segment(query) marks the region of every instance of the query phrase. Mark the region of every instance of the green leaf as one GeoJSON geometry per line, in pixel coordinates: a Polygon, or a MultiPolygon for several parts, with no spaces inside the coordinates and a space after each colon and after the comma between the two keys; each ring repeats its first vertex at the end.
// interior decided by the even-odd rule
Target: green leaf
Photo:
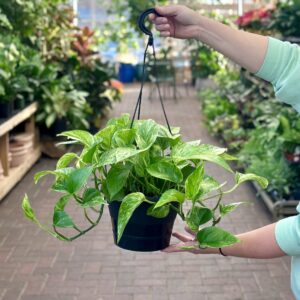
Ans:
{"type": "Polygon", "coordinates": [[[112,139],[112,143],[113,147],[128,147],[132,145],[135,139],[135,129],[121,129],[123,130],[116,131],[113,136],[112,139]]]}
{"type": "Polygon", "coordinates": [[[243,173],[236,172],[235,179],[237,185],[241,184],[242,182],[249,181],[249,180],[256,181],[261,187],[265,189],[268,185],[268,181],[266,178],[249,173],[247,174],[241,174],[243,173]]]}
{"type": "Polygon", "coordinates": [[[207,227],[202,229],[197,233],[197,239],[201,247],[219,248],[232,245],[238,242],[240,240],[230,233],[220,228],[216,227],[207,227]]]}
{"type": "Polygon", "coordinates": [[[226,170],[232,173],[233,172],[231,168],[228,164],[225,159],[220,156],[219,156],[212,154],[202,154],[197,157],[202,160],[211,162],[216,164],[222,167],[226,170]]]}
{"type": "Polygon", "coordinates": [[[39,172],[34,175],[34,180],[35,184],[37,184],[39,180],[43,177],[47,175],[52,175],[56,176],[56,175],[55,171],[51,171],[47,170],[48,171],[43,171],[39,172]]]}
{"type": "Polygon", "coordinates": [[[55,121],[57,117],[55,113],[50,113],[52,114],[47,115],[45,122],[47,128],[50,128],[53,124],[55,121]]]}
{"type": "Polygon", "coordinates": [[[37,220],[34,212],[30,204],[29,198],[28,197],[26,193],[25,195],[22,202],[22,209],[25,216],[27,218],[32,221],[32,222],[37,223],[37,220]]]}
{"type": "Polygon", "coordinates": [[[231,212],[235,210],[236,208],[245,203],[246,202],[238,202],[236,203],[225,204],[220,204],[219,206],[219,210],[222,217],[231,212]]]}
{"type": "Polygon", "coordinates": [[[69,201],[71,197],[69,196],[71,195],[65,195],[63,196],[62,196],[56,204],[55,206],[55,210],[59,210],[63,211],[65,208],[65,207],[69,201]]]}
{"type": "Polygon", "coordinates": [[[73,159],[78,158],[77,154],[70,152],[72,153],[67,153],[62,156],[58,161],[56,167],[56,169],[66,168],[70,164],[73,159]]]}
{"type": "Polygon", "coordinates": [[[221,188],[225,183],[223,184],[221,184],[214,179],[213,177],[209,176],[204,176],[204,178],[202,182],[200,183],[199,192],[197,196],[197,199],[199,199],[205,195],[209,194],[211,192],[221,188]]]}
{"type": "Polygon", "coordinates": [[[110,197],[111,200],[115,200],[113,198],[124,186],[130,173],[131,167],[128,163],[127,165],[113,165],[109,171],[107,176],[106,183],[106,184],[110,197]]]}
{"type": "Polygon", "coordinates": [[[176,139],[181,136],[180,135],[179,132],[180,132],[180,128],[178,127],[173,127],[171,128],[172,134],[170,133],[168,128],[162,125],[158,124],[158,137],[162,138],[166,138],[175,140],[176,139]]]}
{"type": "Polygon", "coordinates": [[[195,201],[198,194],[199,194],[201,187],[201,182],[203,181],[204,175],[204,167],[202,163],[194,172],[190,174],[185,183],[185,187],[186,197],[191,200],[195,201]]]}
{"type": "Polygon", "coordinates": [[[142,193],[136,192],[138,193],[132,193],[126,196],[123,200],[120,207],[118,217],[118,228],[117,230],[118,234],[117,243],[119,242],[122,236],[126,226],[129,220],[136,209],[145,199],[145,197],[142,193]]]}
{"type": "Polygon", "coordinates": [[[100,146],[104,151],[111,149],[111,146],[112,138],[117,129],[118,128],[114,125],[111,125],[106,127],[100,131],[94,137],[102,140],[100,146]]]}
{"type": "Polygon", "coordinates": [[[231,161],[238,160],[238,158],[234,156],[228,154],[228,153],[224,153],[220,155],[223,159],[231,161]]]}
{"type": "Polygon", "coordinates": [[[151,176],[165,180],[171,181],[172,182],[179,183],[183,180],[183,176],[180,169],[170,162],[162,160],[158,162],[153,164],[148,167],[147,166],[147,171],[151,176]]]}
{"type": "Polygon", "coordinates": [[[94,188],[89,188],[85,190],[85,191],[82,198],[83,202],[84,203],[80,204],[81,207],[86,208],[93,207],[106,204],[104,197],[104,195],[98,190],[94,188]]]}
{"type": "Polygon", "coordinates": [[[139,149],[148,149],[153,145],[157,138],[158,134],[158,125],[152,120],[146,120],[141,122],[136,131],[136,142],[139,149]]]}
{"type": "Polygon", "coordinates": [[[185,142],[188,144],[198,146],[201,144],[201,140],[193,140],[195,141],[191,141],[185,142]]]}
{"type": "Polygon", "coordinates": [[[74,224],[71,218],[66,212],[61,210],[56,210],[55,208],[53,218],[53,225],[57,227],[64,228],[69,228],[74,227],[74,224]]]}
{"type": "Polygon", "coordinates": [[[234,187],[228,191],[224,192],[225,193],[230,193],[234,191],[240,184],[246,181],[253,180],[251,181],[256,181],[262,188],[266,188],[268,185],[268,181],[266,178],[249,173],[248,174],[244,174],[237,172],[236,171],[235,177],[235,181],[236,183],[234,187]]]}
{"type": "Polygon", "coordinates": [[[48,170],[39,172],[34,175],[34,180],[36,185],[37,184],[39,180],[43,177],[47,175],[54,175],[56,178],[61,177],[65,177],[69,174],[75,169],[71,167],[72,168],[66,168],[60,169],[53,171],[48,170]]]}
{"type": "Polygon", "coordinates": [[[213,212],[208,208],[204,207],[194,206],[193,208],[189,210],[189,211],[186,218],[186,222],[188,226],[192,231],[197,232],[198,232],[200,226],[206,223],[212,219],[213,217],[213,212]]]}
{"type": "Polygon", "coordinates": [[[185,182],[188,177],[196,170],[196,168],[188,164],[183,166],[179,165],[176,165],[180,168],[183,175],[183,182],[185,182]]]}
{"type": "Polygon", "coordinates": [[[56,238],[60,240],[66,241],[68,240],[60,236],[53,231],[44,226],[37,220],[34,212],[33,209],[32,209],[27,195],[26,194],[22,202],[22,209],[25,217],[31,221],[39,226],[40,228],[56,238]]]}
{"type": "Polygon", "coordinates": [[[93,170],[93,167],[91,166],[89,167],[85,167],[78,169],[76,169],[66,178],[65,183],[66,191],[67,189],[68,193],[73,194],[80,190],[87,181],[93,170]]]}
{"type": "Polygon", "coordinates": [[[147,211],[147,215],[152,216],[156,218],[162,218],[166,217],[169,213],[170,209],[170,205],[166,205],[158,208],[155,208],[155,204],[149,207],[147,211]]]}
{"type": "Polygon", "coordinates": [[[140,153],[140,151],[135,149],[123,147],[118,148],[112,149],[107,151],[102,154],[99,160],[99,166],[102,166],[112,164],[116,164],[127,159],[136,155],[140,153]]]}
{"type": "Polygon", "coordinates": [[[181,204],[183,203],[185,199],[185,195],[182,193],[174,189],[170,189],[163,193],[158,202],[156,203],[155,208],[155,209],[163,206],[172,202],[177,202],[181,204]]]}
{"type": "Polygon", "coordinates": [[[118,118],[111,118],[107,123],[108,126],[114,125],[118,129],[120,129],[129,128],[131,120],[130,119],[130,115],[128,114],[122,114],[122,116],[118,118]]]}
{"type": "Polygon", "coordinates": [[[150,163],[150,161],[149,152],[147,151],[143,152],[142,152],[137,155],[132,159],[130,159],[130,162],[133,164],[135,172],[136,172],[139,177],[143,177],[146,176],[146,171],[147,167],[150,163]]]}
{"type": "Polygon", "coordinates": [[[95,144],[91,147],[83,150],[83,151],[80,157],[83,162],[87,164],[89,164],[93,163],[93,158],[98,146],[97,142],[96,144],[95,144]]]}
{"type": "Polygon", "coordinates": [[[89,132],[81,130],[75,130],[71,131],[67,131],[57,135],[59,136],[63,136],[68,138],[69,139],[74,140],[84,145],[84,146],[91,147],[93,144],[95,140],[94,141],[94,136],[89,133],[89,132]]]}
{"type": "Polygon", "coordinates": [[[175,162],[179,162],[185,160],[202,160],[212,162],[219,165],[228,171],[232,172],[231,168],[227,163],[225,159],[220,156],[226,151],[226,149],[204,144],[199,145],[195,145],[186,143],[180,143],[172,149],[171,155],[175,162]]]}

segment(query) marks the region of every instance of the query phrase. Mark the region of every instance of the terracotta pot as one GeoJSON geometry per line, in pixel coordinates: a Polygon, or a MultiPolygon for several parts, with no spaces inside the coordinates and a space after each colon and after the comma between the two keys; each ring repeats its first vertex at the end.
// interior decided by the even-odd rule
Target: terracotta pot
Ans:
{"type": "Polygon", "coordinates": [[[12,153],[12,160],[10,166],[12,167],[16,167],[22,164],[26,159],[28,152],[28,150],[26,149],[18,152],[12,153]]]}
{"type": "Polygon", "coordinates": [[[23,133],[17,134],[12,137],[13,141],[21,143],[26,143],[33,142],[34,134],[32,133],[25,133],[27,132],[23,133]]]}
{"type": "Polygon", "coordinates": [[[1,160],[0,161],[0,181],[3,177],[4,179],[4,171],[1,160]]]}
{"type": "Polygon", "coordinates": [[[28,151],[33,145],[33,143],[32,142],[26,143],[12,142],[14,143],[10,143],[9,148],[11,153],[13,154],[17,152],[24,151],[28,152],[28,151]]]}

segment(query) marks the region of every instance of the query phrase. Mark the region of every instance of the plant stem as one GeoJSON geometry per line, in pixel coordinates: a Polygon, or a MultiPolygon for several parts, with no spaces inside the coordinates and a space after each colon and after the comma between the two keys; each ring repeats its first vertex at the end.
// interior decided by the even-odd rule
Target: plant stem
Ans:
{"type": "Polygon", "coordinates": [[[95,188],[98,189],[99,189],[99,186],[97,181],[99,180],[97,180],[96,171],[93,171],[94,179],[95,188]]]}
{"type": "Polygon", "coordinates": [[[84,214],[86,218],[89,222],[90,224],[95,225],[95,224],[89,217],[86,209],[84,207],[84,214]]]}
{"type": "Polygon", "coordinates": [[[212,199],[221,195],[222,194],[224,193],[222,191],[220,194],[216,194],[203,199],[200,201],[205,201],[211,199],[212,199]]]}
{"type": "MultiPolygon", "coordinates": [[[[59,232],[57,230],[55,226],[53,224],[53,228],[56,234],[57,234],[64,239],[68,241],[72,241],[78,238],[86,233],[95,227],[100,221],[103,214],[104,209],[104,205],[101,205],[101,206],[98,218],[97,219],[94,223],[94,225],[92,225],[86,229],[82,231],[80,231],[80,233],[70,238],[68,238],[59,232]]],[[[77,229],[75,227],[73,228],[77,230],[79,231],[77,227],[77,229]]]]}
{"type": "Polygon", "coordinates": [[[75,194],[73,194],[74,199],[79,203],[82,204],[83,202],[81,198],[75,194]]]}
{"type": "Polygon", "coordinates": [[[222,190],[219,195],[219,197],[218,201],[216,205],[213,209],[214,212],[217,208],[218,208],[223,196],[222,190]]]}
{"type": "Polygon", "coordinates": [[[221,216],[217,217],[219,218],[213,220],[212,226],[214,226],[218,224],[221,220],[221,216]]]}
{"type": "Polygon", "coordinates": [[[175,210],[182,219],[184,221],[185,221],[185,217],[182,211],[176,207],[174,205],[170,204],[171,208],[175,210]]]}
{"type": "Polygon", "coordinates": [[[164,193],[165,186],[167,182],[166,180],[165,180],[161,189],[161,193],[164,193]]]}

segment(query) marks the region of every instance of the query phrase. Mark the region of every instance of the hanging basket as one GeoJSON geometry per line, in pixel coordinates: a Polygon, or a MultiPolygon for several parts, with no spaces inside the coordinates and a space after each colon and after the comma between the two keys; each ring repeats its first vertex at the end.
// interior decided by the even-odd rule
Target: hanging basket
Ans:
{"type": "Polygon", "coordinates": [[[122,202],[115,201],[108,205],[111,218],[114,242],[119,247],[127,250],[144,252],[159,251],[169,246],[174,222],[177,214],[175,210],[171,209],[168,215],[163,218],[157,218],[147,215],[147,211],[150,206],[148,203],[142,203],[135,211],[127,224],[119,243],[117,243],[117,229],[119,209],[122,202]]]}

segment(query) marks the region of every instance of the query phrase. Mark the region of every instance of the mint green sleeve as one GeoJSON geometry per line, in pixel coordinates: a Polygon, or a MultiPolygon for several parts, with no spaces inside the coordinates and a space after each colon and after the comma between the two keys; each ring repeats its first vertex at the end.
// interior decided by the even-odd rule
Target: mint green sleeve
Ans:
{"type": "Polygon", "coordinates": [[[268,49],[263,64],[260,69],[256,74],[259,77],[272,83],[274,88],[276,97],[281,101],[291,105],[300,113],[300,48],[298,45],[285,42],[269,37],[268,40],[268,49]]]}
{"type": "Polygon", "coordinates": [[[281,220],[276,223],[275,230],[275,237],[278,244],[282,251],[291,256],[300,256],[300,215],[296,215],[298,216],[289,217],[281,220]]]}

